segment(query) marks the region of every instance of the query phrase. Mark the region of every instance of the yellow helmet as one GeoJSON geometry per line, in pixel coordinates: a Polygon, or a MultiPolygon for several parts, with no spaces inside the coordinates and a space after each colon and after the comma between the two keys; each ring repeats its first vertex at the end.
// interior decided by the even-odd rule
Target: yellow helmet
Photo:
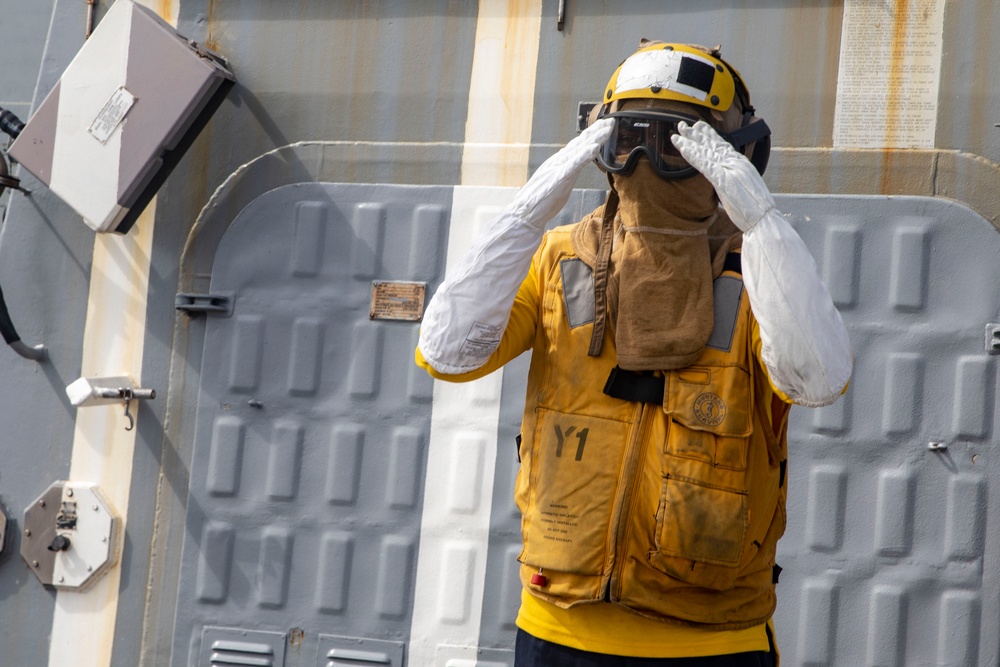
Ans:
{"type": "Polygon", "coordinates": [[[602,103],[595,108],[590,120],[617,113],[625,101],[648,100],[650,109],[660,105],[656,101],[668,101],[701,107],[713,126],[755,165],[761,174],[766,167],[770,150],[770,130],[762,119],[755,116],[748,89],[738,71],[722,59],[720,46],[710,49],[696,45],[644,40],[640,41],[640,48],[622,62],[612,75],[602,97],[602,103]]]}
{"type": "Polygon", "coordinates": [[[749,96],[738,73],[714,53],[694,45],[643,41],[639,50],[630,56],[616,69],[608,83],[602,101],[605,107],[623,99],[650,99],[671,100],[706,107],[721,112],[729,110],[737,94],[737,86],[741,87],[749,104],[749,96]]]}

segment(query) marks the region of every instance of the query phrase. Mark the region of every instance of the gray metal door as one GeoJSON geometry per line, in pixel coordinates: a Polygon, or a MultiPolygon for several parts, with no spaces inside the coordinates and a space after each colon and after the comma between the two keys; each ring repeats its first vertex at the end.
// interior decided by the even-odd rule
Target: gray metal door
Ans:
{"type": "Polygon", "coordinates": [[[370,320],[372,281],[421,281],[433,290],[443,269],[451,188],[295,185],[276,189],[255,200],[231,225],[216,254],[210,292],[231,304],[232,314],[208,316],[174,643],[173,665],[401,665],[409,621],[429,420],[432,380],[413,365],[398,362],[412,357],[418,326],[414,321],[370,320]]]}
{"type": "Polygon", "coordinates": [[[850,329],[856,362],[849,392],[836,405],[816,410],[793,408],[790,429],[788,528],[779,546],[778,563],[785,568],[778,586],[777,629],[786,665],[996,665],[998,660],[1000,525],[995,511],[1000,469],[997,453],[997,364],[1000,341],[992,332],[1000,317],[1000,235],[985,219],[962,205],[942,199],[910,197],[823,197],[782,197],[779,206],[798,215],[797,229],[822,267],[827,284],[850,329]]]}

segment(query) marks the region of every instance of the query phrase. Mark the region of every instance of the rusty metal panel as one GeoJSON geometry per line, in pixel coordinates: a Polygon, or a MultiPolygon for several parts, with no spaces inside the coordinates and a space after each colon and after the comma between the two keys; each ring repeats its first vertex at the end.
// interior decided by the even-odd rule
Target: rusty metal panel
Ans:
{"type": "MultiPolygon", "coordinates": [[[[786,2],[757,4],[750,8],[734,0],[671,3],[668,9],[660,3],[627,0],[623,2],[575,3],[567,5],[564,30],[557,30],[555,1],[545,3],[540,41],[533,142],[562,144],[571,137],[579,101],[599,101],[613,69],[637,48],[641,38],[722,46],[722,55],[740,72],[750,89],[752,101],[774,131],[775,147],[828,145],[832,130],[843,3],[816,3],[786,2]]],[[[585,174],[580,187],[603,187],[602,179],[597,174],[585,174]]],[[[533,167],[543,159],[545,151],[535,150],[533,167]]]]}
{"type": "Polygon", "coordinates": [[[457,182],[461,161],[431,165],[407,159],[401,162],[370,143],[431,144],[462,141],[468,112],[468,94],[478,6],[474,3],[439,0],[421,3],[388,2],[334,3],[311,0],[290,4],[213,2],[208,0],[183,0],[177,26],[183,34],[226,56],[241,84],[218,113],[206,136],[195,145],[197,165],[182,177],[173,177],[183,191],[201,193],[201,201],[187,215],[193,220],[209,195],[236,167],[278,147],[304,141],[358,142],[355,157],[329,166],[337,172],[332,181],[436,184],[457,182]],[[211,133],[212,126],[226,129],[211,133]]]}

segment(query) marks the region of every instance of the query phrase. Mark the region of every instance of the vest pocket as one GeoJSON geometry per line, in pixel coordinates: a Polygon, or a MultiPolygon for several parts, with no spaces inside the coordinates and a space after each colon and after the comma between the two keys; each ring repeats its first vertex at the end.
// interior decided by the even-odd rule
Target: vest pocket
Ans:
{"type": "Polygon", "coordinates": [[[530,472],[531,478],[526,507],[522,507],[522,531],[524,542],[521,561],[530,566],[570,573],[589,575],[602,574],[606,562],[607,538],[629,426],[626,422],[596,417],[566,414],[540,408],[531,453],[530,472]]]}
{"type": "Polygon", "coordinates": [[[732,470],[745,470],[748,442],[752,429],[752,406],[751,379],[749,373],[739,366],[692,366],[668,372],[663,409],[672,419],[665,447],[665,454],[705,461],[715,466],[732,470]]]}
{"type": "Polygon", "coordinates": [[[648,556],[653,567],[676,579],[694,585],[717,590],[731,589],[735,583],[746,542],[749,524],[747,493],[707,485],[697,480],[667,475],[662,479],[662,494],[657,514],[655,546],[648,556]]]}

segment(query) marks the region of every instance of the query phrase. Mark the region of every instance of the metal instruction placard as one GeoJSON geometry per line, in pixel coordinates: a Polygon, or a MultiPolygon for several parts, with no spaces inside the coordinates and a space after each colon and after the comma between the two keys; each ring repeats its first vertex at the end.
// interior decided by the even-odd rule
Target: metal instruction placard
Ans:
{"type": "Polygon", "coordinates": [[[409,281],[373,281],[371,294],[370,319],[377,320],[389,320],[420,321],[423,315],[426,290],[426,283],[409,281]]]}

